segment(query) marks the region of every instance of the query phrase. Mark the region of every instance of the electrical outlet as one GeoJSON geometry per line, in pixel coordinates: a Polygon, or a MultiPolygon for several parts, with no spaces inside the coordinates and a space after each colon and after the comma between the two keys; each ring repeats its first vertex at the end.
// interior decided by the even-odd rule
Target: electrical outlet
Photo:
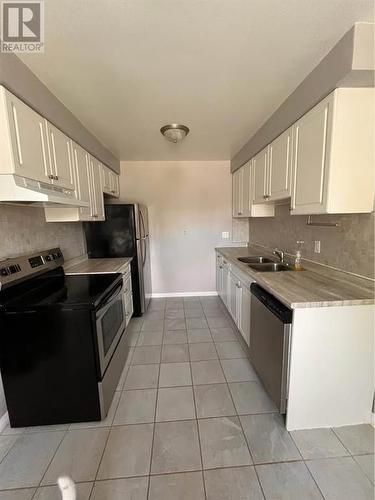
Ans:
{"type": "Polygon", "coordinates": [[[229,232],[222,232],[222,239],[229,239],[229,232]]]}
{"type": "Polygon", "coordinates": [[[321,249],[321,241],[319,240],[315,240],[314,243],[314,252],[316,253],[320,253],[321,249]]]}

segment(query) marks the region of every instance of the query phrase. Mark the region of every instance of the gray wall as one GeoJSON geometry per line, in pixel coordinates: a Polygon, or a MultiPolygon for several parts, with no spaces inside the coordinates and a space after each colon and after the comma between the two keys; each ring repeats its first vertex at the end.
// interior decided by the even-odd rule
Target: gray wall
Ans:
{"type": "Polygon", "coordinates": [[[295,216],[289,214],[289,204],[276,206],[275,218],[252,218],[249,223],[250,243],[257,243],[272,248],[278,247],[289,253],[295,254],[297,240],[305,241],[302,251],[302,256],[311,260],[364,276],[374,278],[374,214],[322,215],[311,216],[314,222],[328,222],[332,221],[340,223],[340,227],[314,227],[306,225],[307,216],[295,216]],[[321,240],[321,254],[314,253],[314,240],[321,240]]]}
{"type": "Polygon", "coordinates": [[[0,52],[0,83],[52,123],[94,156],[118,173],[120,172],[119,160],[95,138],[66,107],[62,104],[34,74],[15,54],[5,54],[0,52]]]}
{"type": "MultiPolygon", "coordinates": [[[[45,223],[44,210],[41,208],[4,205],[0,205],[0,260],[10,257],[43,249],[50,247],[60,246],[66,259],[74,258],[85,253],[86,251],[83,229],[81,223],[45,223]]],[[[4,395],[0,378],[0,418],[6,411],[4,395]]]]}
{"type": "Polygon", "coordinates": [[[231,161],[231,172],[235,171],[296,121],[304,114],[337,87],[374,87],[375,68],[374,39],[374,25],[369,23],[358,23],[350,30],[343,37],[327,55],[262,126],[236,154],[231,161]]]}

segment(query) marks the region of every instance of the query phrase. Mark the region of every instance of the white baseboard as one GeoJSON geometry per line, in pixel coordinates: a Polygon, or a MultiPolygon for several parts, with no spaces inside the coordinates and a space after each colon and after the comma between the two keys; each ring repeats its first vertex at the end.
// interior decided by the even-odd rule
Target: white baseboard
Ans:
{"type": "Polygon", "coordinates": [[[0,434],[6,428],[9,423],[9,419],[8,412],[7,412],[2,416],[0,418],[0,434]]]}
{"type": "Polygon", "coordinates": [[[216,296],[219,294],[215,291],[207,291],[203,292],[184,292],[176,293],[178,292],[172,293],[152,293],[152,298],[166,298],[181,297],[185,297],[206,296],[216,296]]]}

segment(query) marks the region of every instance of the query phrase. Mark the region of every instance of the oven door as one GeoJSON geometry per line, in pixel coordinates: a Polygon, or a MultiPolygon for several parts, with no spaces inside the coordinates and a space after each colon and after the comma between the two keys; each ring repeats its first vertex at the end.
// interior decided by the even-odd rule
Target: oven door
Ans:
{"type": "Polygon", "coordinates": [[[126,319],[124,311],[125,310],[123,284],[123,280],[121,280],[110,296],[100,307],[96,313],[96,331],[98,346],[101,376],[103,376],[125,328],[126,319]]]}

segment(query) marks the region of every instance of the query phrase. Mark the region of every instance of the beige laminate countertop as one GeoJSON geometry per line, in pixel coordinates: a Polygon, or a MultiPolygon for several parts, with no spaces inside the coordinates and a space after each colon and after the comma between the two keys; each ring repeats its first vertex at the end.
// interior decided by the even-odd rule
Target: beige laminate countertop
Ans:
{"type": "Polygon", "coordinates": [[[67,262],[64,267],[66,275],[73,274],[93,274],[122,273],[130,262],[131,262],[132,258],[105,258],[91,259],[85,258],[79,262],[75,261],[71,263],[67,262]]]}
{"type": "Polygon", "coordinates": [[[249,277],[249,282],[255,281],[290,308],[299,308],[333,306],[367,305],[374,304],[374,282],[370,280],[312,263],[303,261],[304,270],[268,273],[256,272],[236,258],[254,255],[271,255],[265,249],[249,246],[251,247],[221,247],[215,249],[232,264],[241,271],[241,276],[249,277]]]}

